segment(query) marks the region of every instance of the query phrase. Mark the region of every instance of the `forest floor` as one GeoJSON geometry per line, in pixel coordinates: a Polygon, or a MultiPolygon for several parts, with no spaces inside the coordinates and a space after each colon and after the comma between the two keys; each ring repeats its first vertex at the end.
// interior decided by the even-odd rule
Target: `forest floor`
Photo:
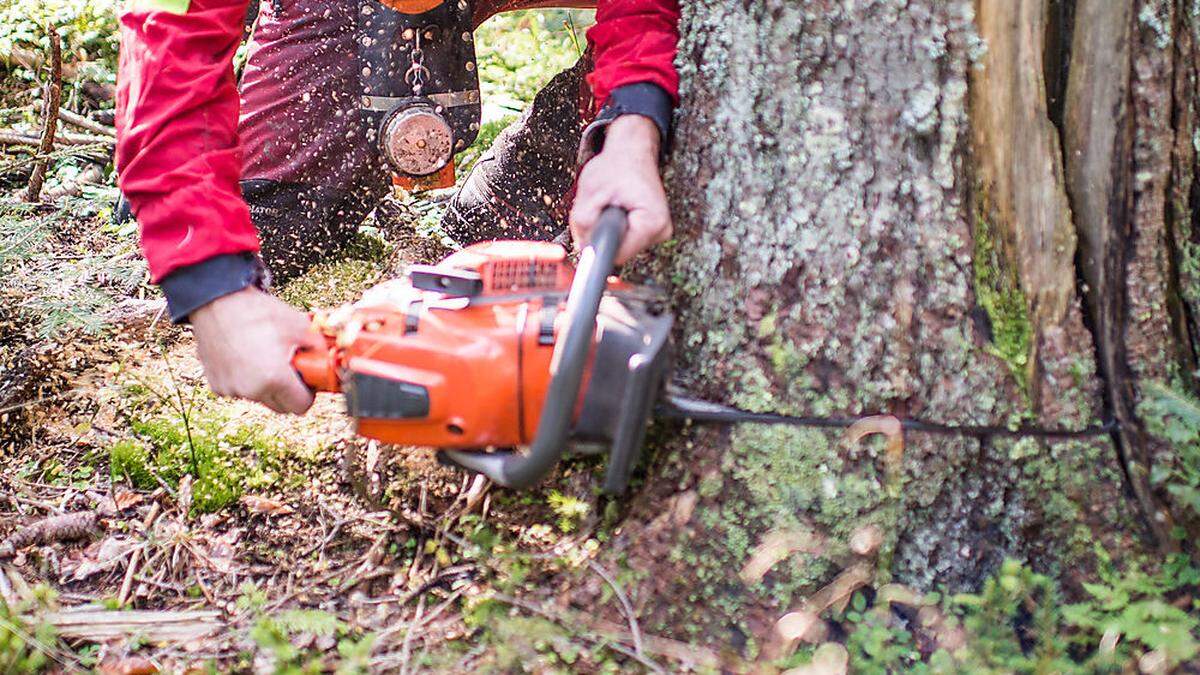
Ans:
{"type": "MultiPolygon", "coordinates": [[[[583,483],[570,495],[570,478],[555,481],[556,490],[525,495],[493,492],[485,481],[441,467],[427,451],[385,447],[356,438],[336,396],[322,394],[313,410],[299,418],[276,415],[256,404],[215,398],[208,393],[189,331],[172,327],[159,314],[160,302],[139,300],[145,285],[131,284],[105,302],[93,331],[68,324],[49,307],[22,312],[39,303],[75,298],[57,269],[54,286],[63,294],[51,297],[23,293],[19,282],[7,284],[5,338],[7,363],[0,474],[0,539],[17,545],[0,548],[0,590],[9,606],[24,608],[31,637],[39,634],[39,621],[55,625],[56,640],[28,646],[69,670],[105,662],[130,667],[132,653],[167,671],[208,663],[224,669],[282,670],[286,666],[467,671],[490,665],[502,671],[513,663],[624,662],[629,634],[617,611],[610,612],[611,635],[550,630],[541,639],[528,620],[517,625],[531,638],[523,644],[503,635],[466,641],[501,603],[543,623],[561,612],[542,607],[565,588],[526,593],[563,569],[596,567],[597,580],[609,577],[621,596],[620,583],[597,565],[596,499],[583,483]]],[[[35,256],[46,262],[110,254],[120,235],[104,233],[104,193],[96,200],[71,199],[56,206],[38,206],[35,218],[48,225],[35,256]]],[[[321,300],[350,299],[397,264],[389,255],[370,260],[347,259],[326,265],[280,291],[295,302],[316,293],[321,300]]]]}

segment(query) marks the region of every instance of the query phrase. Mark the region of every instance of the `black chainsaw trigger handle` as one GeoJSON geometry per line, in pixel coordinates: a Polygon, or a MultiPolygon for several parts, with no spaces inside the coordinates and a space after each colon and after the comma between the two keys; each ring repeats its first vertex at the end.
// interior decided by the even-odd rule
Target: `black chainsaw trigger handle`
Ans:
{"type": "Polygon", "coordinates": [[[552,363],[555,371],[550,381],[533,444],[528,454],[504,453],[487,454],[459,451],[446,451],[447,457],[465,468],[484,474],[499,485],[512,488],[527,488],[541,481],[561,458],[572,426],[575,408],[592,344],[599,307],[620,245],[627,227],[627,210],[611,205],[603,211],[591,234],[591,239],[581,253],[567,301],[567,327],[556,344],[552,363]]]}

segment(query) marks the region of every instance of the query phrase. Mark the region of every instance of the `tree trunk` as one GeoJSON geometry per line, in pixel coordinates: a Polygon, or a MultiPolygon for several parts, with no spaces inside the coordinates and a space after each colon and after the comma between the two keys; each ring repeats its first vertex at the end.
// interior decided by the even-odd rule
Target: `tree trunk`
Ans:
{"type": "Polygon", "coordinates": [[[765,635],[767,625],[859,559],[850,540],[877,527],[883,534],[875,581],[894,579],[919,589],[974,589],[1008,557],[1058,577],[1069,591],[1094,565],[1098,545],[1115,556],[1173,548],[1172,528],[1189,518],[1149,476],[1156,464],[1171,461],[1171,448],[1146,433],[1137,414],[1145,382],[1159,380],[1193,388],[1200,293],[1194,277],[1200,234],[1193,226],[1196,18],[1186,3],[1037,0],[799,2],[685,2],[680,55],[683,95],[669,175],[677,242],[649,272],[672,289],[679,318],[677,379],[699,394],[755,410],[814,415],[888,414],[948,424],[1081,428],[1117,420],[1120,432],[1073,440],[905,434],[901,465],[891,466],[881,440],[852,441],[826,431],[745,425],[723,430],[685,428],[656,455],[653,481],[628,518],[631,566],[650,571],[638,594],[661,597],[662,625],[726,640],[765,635]]]}

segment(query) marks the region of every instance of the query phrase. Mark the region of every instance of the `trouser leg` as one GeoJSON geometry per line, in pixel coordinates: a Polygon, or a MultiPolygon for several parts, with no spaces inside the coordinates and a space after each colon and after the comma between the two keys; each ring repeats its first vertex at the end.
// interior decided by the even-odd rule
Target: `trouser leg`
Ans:
{"type": "Polygon", "coordinates": [[[357,3],[344,0],[263,0],[240,86],[243,108],[238,130],[244,147],[243,192],[260,235],[263,259],[277,281],[284,283],[345,244],[363,219],[388,189],[388,174],[358,112],[359,82],[354,38],[357,3]]]}
{"type": "Polygon", "coordinates": [[[583,129],[590,120],[592,105],[590,93],[584,78],[591,69],[590,54],[585,54],[573,67],[556,75],[537,95],[527,110],[498,136],[491,147],[471,170],[442,220],[442,228],[459,243],[466,244],[487,239],[553,239],[563,231],[573,196],[578,143],[583,129]]]}

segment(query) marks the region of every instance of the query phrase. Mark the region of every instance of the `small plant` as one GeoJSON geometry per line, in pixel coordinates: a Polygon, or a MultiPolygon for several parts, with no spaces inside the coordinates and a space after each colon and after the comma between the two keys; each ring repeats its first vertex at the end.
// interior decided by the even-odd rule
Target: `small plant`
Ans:
{"type": "Polygon", "coordinates": [[[1049,577],[1036,573],[1014,560],[1005,560],[995,577],[987,579],[978,594],[960,594],[952,597],[951,604],[961,611],[962,622],[971,637],[961,665],[976,672],[1075,672],[1080,668],[1065,653],[1065,641],[1061,633],[1060,596],[1056,585],[1049,577]]]}
{"type": "Polygon", "coordinates": [[[894,672],[912,672],[922,670],[921,655],[914,645],[913,634],[895,625],[886,612],[868,611],[865,596],[860,591],[852,597],[850,606],[845,615],[845,620],[855,627],[847,638],[846,646],[856,672],[868,675],[877,673],[881,675],[894,672]]]}
{"type": "Polygon", "coordinates": [[[283,442],[262,436],[256,429],[230,423],[222,415],[197,410],[187,422],[175,415],[165,414],[133,419],[129,422],[137,438],[119,441],[108,448],[110,473],[114,481],[124,480],[140,489],[154,489],[162,482],[174,488],[185,474],[193,475],[192,508],[193,513],[211,513],[235,503],[246,491],[266,488],[276,484],[283,462],[290,456],[288,447],[283,442]]]}
{"type": "Polygon", "coordinates": [[[556,490],[552,490],[548,496],[548,502],[550,507],[558,517],[557,526],[563,533],[569,533],[575,530],[579,522],[588,514],[590,507],[588,503],[575,497],[563,494],[556,490]]]}
{"type": "Polygon", "coordinates": [[[114,482],[123,480],[140,489],[149,489],[155,486],[156,482],[151,469],[151,454],[144,444],[137,440],[125,439],[113,444],[109,449],[109,461],[111,478],[114,482]]]}
{"type": "Polygon", "coordinates": [[[242,592],[236,600],[236,606],[239,611],[248,611],[254,614],[259,613],[266,605],[268,601],[268,597],[266,592],[253,582],[249,581],[243,582],[239,589],[242,592]]]}
{"type": "Polygon", "coordinates": [[[1107,633],[1120,636],[1114,651],[1115,656],[1130,657],[1130,644],[1138,644],[1160,653],[1171,666],[1194,658],[1200,650],[1197,632],[1200,627],[1200,617],[1196,617],[1194,605],[1189,613],[1167,601],[1168,594],[1200,583],[1200,571],[1191,566],[1185,555],[1172,555],[1158,574],[1148,574],[1136,565],[1122,574],[1116,569],[1105,552],[1100,550],[1102,565],[1099,571],[1102,583],[1085,583],[1084,587],[1091,597],[1089,601],[1063,607],[1063,615],[1067,623],[1084,631],[1085,638],[1097,639],[1107,633]]]}
{"type": "Polygon", "coordinates": [[[1144,397],[1138,411],[1146,422],[1150,431],[1171,443],[1175,452],[1169,461],[1156,462],[1151,468],[1150,478],[1153,485],[1163,487],[1177,500],[1178,504],[1191,512],[1193,516],[1200,517],[1200,401],[1189,394],[1160,383],[1149,383],[1144,389],[1144,397]]]}
{"type": "Polygon", "coordinates": [[[34,588],[34,599],[12,607],[0,598],[0,673],[40,673],[55,669],[61,665],[55,656],[58,644],[55,626],[45,622],[31,622],[23,617],[36,607],[53,605],[55,599],[53,591],[43,585],[34,588]]]}
{"type": "MultiPolygon", "coordinates": [[[[250,637],[260,648],[269,654],[273,663],[274,672],[282,674],[318,673],[327,671],[321,652],[297,648],[292,641],[293,636],[303,633],[319,637],[346,636],[350,629],[342,620],[331,614],[318,610],[289,610],[276,615],[260,617],[250,630],[250,637]]],[[[338,669],[338,673],[350,673],[365,672],[374,635],[368,634],[360,638],[345,637],[338,643],[338,652],[345,660],[338,669]]]]}
{"type": "Polygon", "coordinates": [[[1081,603],[1061,605],[1058,589],[1050,578],[1036,573],[1012,559],[1005,562],[996,576],[987,580],[979,594],[961,594],[951,599],[969,636],[966,647],[954,654],[959,666],[972,672],[1063,673],[1119,672],[1134,668],[1134,662],[1147,652],[1154,651],[1173,667],[1200,654],[1200,621],[1195,606],[1184,609],[1173,605],[1172,597],[1200,584],[1200,572],[1182,555],[1171,556],[1156,574],[1146,573],[1140,565],[1129,565],[1124,571],[1118,570],[1104,550],[1097,549],[1099,582],[1083,584],[1089,597],[1081,603]]]}

